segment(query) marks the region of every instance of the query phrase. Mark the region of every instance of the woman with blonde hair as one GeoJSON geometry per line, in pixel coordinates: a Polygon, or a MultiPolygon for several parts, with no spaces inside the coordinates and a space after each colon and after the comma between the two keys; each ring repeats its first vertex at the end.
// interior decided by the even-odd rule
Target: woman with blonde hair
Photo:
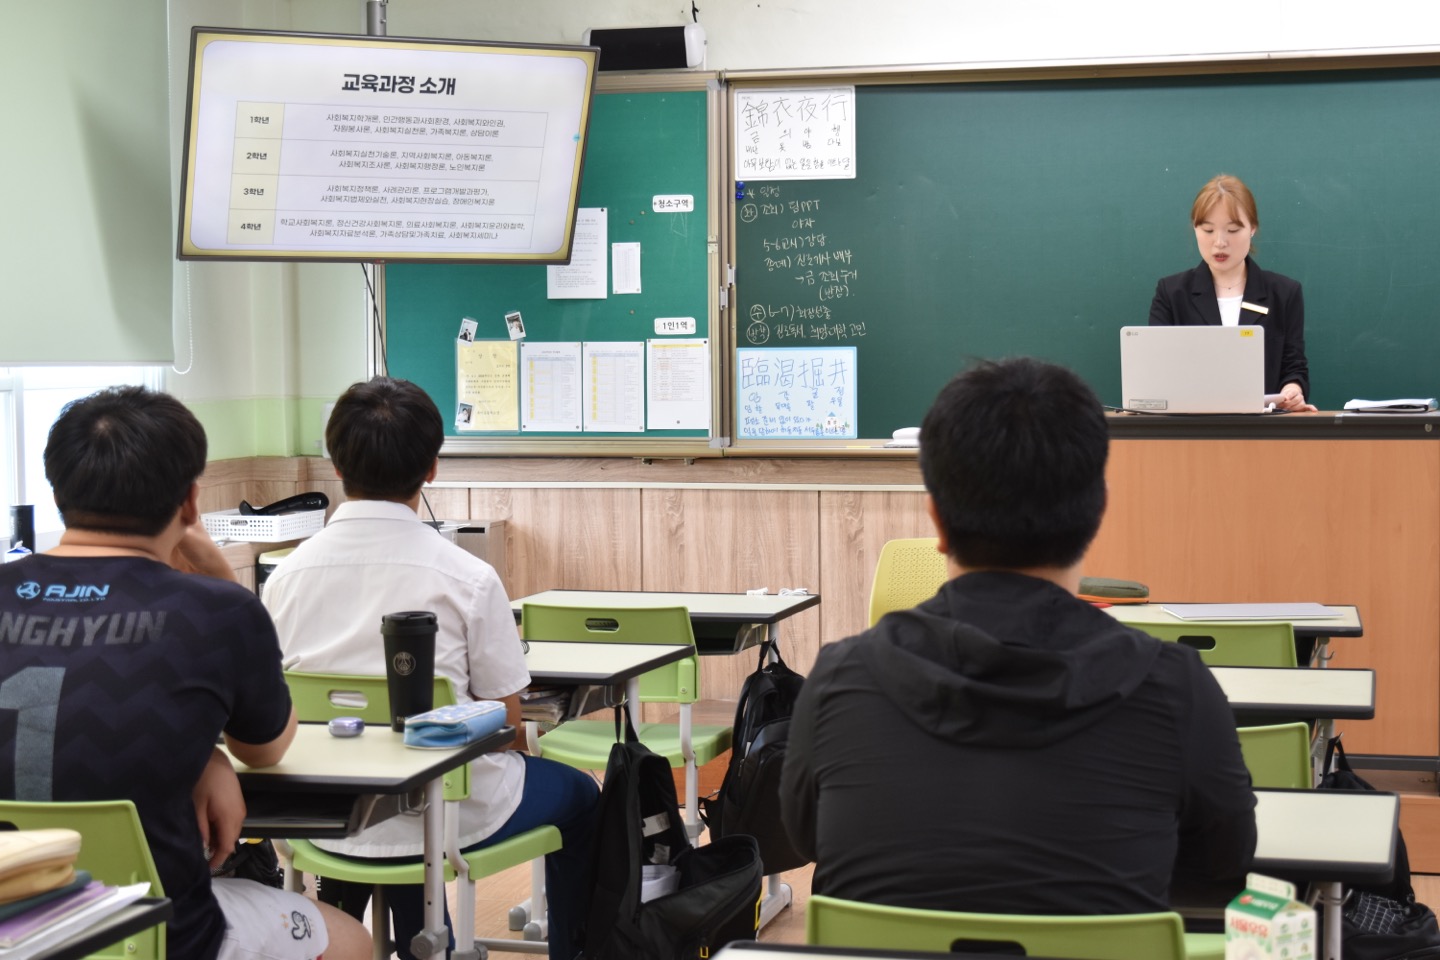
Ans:
{"type": "Polygon", "coordinates": [[[1251,256],[1251,241],[1260,226],[1254,196],[1239,178],[1220,173],[1205,184],[1194,199],[1191,218],[1202,262],[1195,268],[1160,279],[1149,313],[1149,325],[1258,325],[1265,331],[1265,393],[1276,396],[1276,408],[1289,411],[1312,411],[1317,409],[1305,401],[1310,388],[1304,341],[1304,306],[1301,285],[1293,279],[1260,268],[1251,256]]]}

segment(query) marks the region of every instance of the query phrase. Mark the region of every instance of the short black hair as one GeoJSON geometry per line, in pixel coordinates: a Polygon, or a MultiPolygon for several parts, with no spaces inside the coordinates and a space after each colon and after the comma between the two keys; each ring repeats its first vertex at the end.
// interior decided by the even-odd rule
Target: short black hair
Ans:
{"type": "Polygon", "coordinates": [[[57,507],[66,527],[151,537],[162,532],[185,501],[193,484],[205,470],[208,442],[203,428],[192,412],[173,396],[137,386],[109,387],[65,406],[50,430],[43,457],[46,478],[52,486],[57,507]]]}
{"type": "Polygon", "coordinates": [[[1031,358],[981,362],[957,376],[942,390],[921,424],[920,461],[925,484],[934,502],[952,554],[962,566],[981,569],[1019,569],[1041,566],[1069,567],[1081,559],[1098,530],[1106,504],[1105,472],[1109,437],[1102,406],[1091,389],[1073,371],[1031,358]]]}
{"type": "Polygon", "coordinates": [[[444,441],[444,424],[438,409],[427,393],[410,381],[377,376],[368,381],[355,383],[340,396],[327,423],[325,438],[332,461],[341,478],[346,496],[357,499],[408,500],[421,489],[444,441]]]}

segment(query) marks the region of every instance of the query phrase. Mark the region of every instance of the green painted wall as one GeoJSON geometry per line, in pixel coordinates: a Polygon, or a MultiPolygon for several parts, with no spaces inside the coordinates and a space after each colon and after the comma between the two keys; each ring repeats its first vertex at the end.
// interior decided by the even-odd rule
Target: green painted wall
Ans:
{"type": "Polygon", "coordinates": [[[205,428],[209,442],[208,460],[214,461],[259,456],[320,456],[322,449],[324,407],[335,399],[329,396],[321,398],[312,397],[290,398],[275,397],[207,400],[186,400],[187,404],[205,428]]]}

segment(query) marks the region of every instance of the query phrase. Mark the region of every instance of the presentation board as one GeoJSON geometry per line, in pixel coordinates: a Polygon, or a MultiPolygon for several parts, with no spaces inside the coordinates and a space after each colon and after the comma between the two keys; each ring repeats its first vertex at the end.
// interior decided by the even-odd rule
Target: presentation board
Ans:
{"type": "Polygon", "coordinates": [[[261,33],[196,27],[193,31],[183,163],[178,254],[181,258],[401,261],[563,262],[569,259],[598,51],[594,48],[520,45],[374,37],[261,33]]]}

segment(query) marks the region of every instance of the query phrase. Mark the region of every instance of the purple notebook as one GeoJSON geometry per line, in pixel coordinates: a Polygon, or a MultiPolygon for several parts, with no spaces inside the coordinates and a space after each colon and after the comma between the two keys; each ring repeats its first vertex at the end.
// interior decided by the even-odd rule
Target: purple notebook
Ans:
{"type": "Polygon", "coordinates": [[[80,910],[109,893],[112,889],[97,881],[92,880],[79,890],[68,895],[45,901],[28,910],[0,922],[0,948],[9,948],[80,910]]]}
{"type": "Polygon", "coordinates": [[[76,870],[71,882],[57,888],[0,905],[0,923],[44,903],[67,896],[80,890],[90,883],[92,876],[88,871],[76,870]]]}

